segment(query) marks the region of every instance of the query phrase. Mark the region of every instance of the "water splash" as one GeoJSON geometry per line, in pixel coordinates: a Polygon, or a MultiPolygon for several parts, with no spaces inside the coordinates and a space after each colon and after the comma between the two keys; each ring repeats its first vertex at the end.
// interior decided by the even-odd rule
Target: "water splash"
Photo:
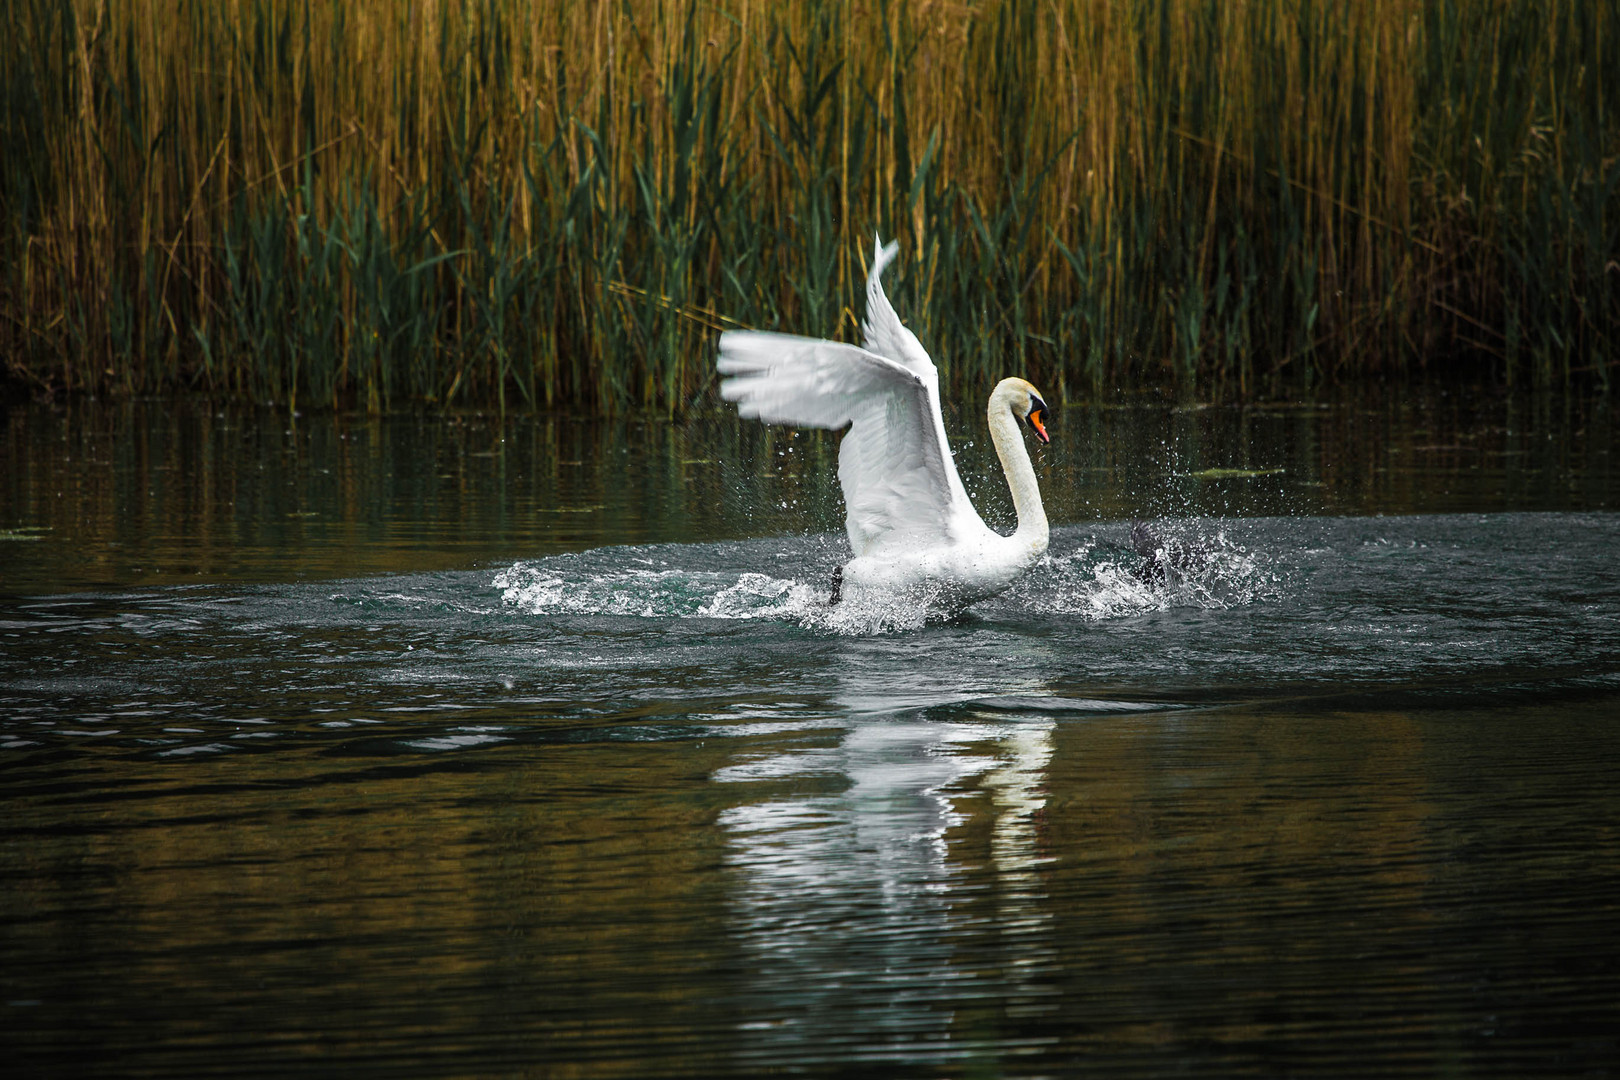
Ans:
{"type": "Polygon", "coordinates": [[[493,584],[502,590],[503,603],[533,615],[602,615],[649,618],[698,617],[717,594],[740,583],[733,577],[679,569],[653,570],[637,568],[602,571],[576,570],[561,559],[530,563],[520,562],[496,575],[493,584]]]}
{"type": "MultiPolygon", "coordinates": [[[[612,548],[515,564],[492,579],[506,607],[537,616],[573,615],[665,619],[772,620],[838,636],[865,636],[914,630],[954,615],[942,602],[942,590],[924,587],[879,597],[855,595],[831,607],[826,565],[837,550],[823,538],[790,538],[749,545],[672,545],[656,548],[612,548]],[[771,562],[790,564],[796,573],[785,577],[736,567],[771,562]]],[[[1199,558],[1159,567],[1122,544],[1089,536],[1068,553],[1049,557],[1012,591],[971,609],[984,617],[1058,616],[1101,621],[1178,608],[1223,609],[1276,598],[1285,584],[1269,557],[1237,543],[1222,530],[1206,534],[1186,525],[1177,527],[1169,542],[1198,549],[1199,558]]]]}
{"type": "Polygon", "coordinates": [[[1287,583],[1270,556],[1239,544],[1222,529],[1206,534],[1195,525],[1182,525],[1167,533],[1164,545],[1148,557],[1116,544],[1090,539],[1068,554],[1050,557],[1011,593],[980,607],[989,613],[995,605],[1011,603],[1027,610],[1100,621],[1180,608],[1223,609],[1277,599],[1287,583]]]}

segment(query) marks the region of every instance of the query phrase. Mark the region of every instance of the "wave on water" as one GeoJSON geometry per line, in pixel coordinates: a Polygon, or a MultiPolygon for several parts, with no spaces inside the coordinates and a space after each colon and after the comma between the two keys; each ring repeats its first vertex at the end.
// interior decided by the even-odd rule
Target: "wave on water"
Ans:
{"type": "MultiPolygon", "coordinates": [[[[935,591],[922,589],[876,598],[849,597],[837,606],[829,605],[829,544],[816,542],[813,550],[802,550],[804,538],[779,540],[780,551],[756,545],[703,545],[603,549],[518,563],[497,573],[493,581],[507,607],[536,616],[608,616],[655,619],[772,620],[841,635],[865,635],[915,629],[959,614],[940,607],[935,591]],[[805,570],[804,577],[783,577],[741,567],[769,562],[791,562],[805,570]]],[[[1194,551],[1194,558],[1146,557],[1122,544],[1088,535],[1072,549],[1048,556],[1013,590],[969,609],[982,617],[1061,616],[1093,622],[1179,608],[1222,609],[1261,601],[1279,595],[1283,580],[1269,557],[1241,546],[1219,531],[1208,535],[1182,531],[1171,543],[1171,553],[1194,551]]]]}

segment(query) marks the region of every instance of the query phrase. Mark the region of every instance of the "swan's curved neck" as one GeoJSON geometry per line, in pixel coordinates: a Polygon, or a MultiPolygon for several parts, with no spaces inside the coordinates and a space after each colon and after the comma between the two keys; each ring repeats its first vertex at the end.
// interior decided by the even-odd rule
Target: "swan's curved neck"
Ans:
{"type": "Polygon", "coordinates": [[[1012,410],[993,394],[988,411],[989,426],[993,442],[1008,482],[1018,519],[1018,526],[1013,539],[1029,543],[1038,554],[1046,549],[1049,537],[1049,525],[1028,451],[1012,410]]]}

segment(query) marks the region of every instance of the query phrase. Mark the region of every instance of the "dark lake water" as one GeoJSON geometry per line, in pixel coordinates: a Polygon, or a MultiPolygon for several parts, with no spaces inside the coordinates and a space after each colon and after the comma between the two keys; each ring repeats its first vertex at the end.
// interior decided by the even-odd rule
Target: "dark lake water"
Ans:
{"type": "MultiPolygon", "coordinates": [[[[303,416],[173,402],[0,412],[0,1039],[10,1076],[698,1077],[1613,1076],[1620,1072],[1620,496],[1614,423],[1604,405],[1401,392],[1332,406],[1270,409],[1060,409],[1036,465],[1055,527],[1049,562],[1011,593],[937,626],[898,609],[828,615],[827,574],[844,555],[833,436],[774,432],[717,415],[687,421],[303,416]],[[1201,566],[1162,581],[1144,575],[1127,538],[1136,518],[1206,552],[1201,566]]],[[[1011,506],[973,410],[949,419],[967,485],[991,521],[1011,526],[1011,506]]]]}

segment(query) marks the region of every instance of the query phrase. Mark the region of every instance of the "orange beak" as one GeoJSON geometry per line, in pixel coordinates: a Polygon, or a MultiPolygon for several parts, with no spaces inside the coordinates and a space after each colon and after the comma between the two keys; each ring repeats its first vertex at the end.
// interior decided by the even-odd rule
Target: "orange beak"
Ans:
{"type": "Polygon", "coordinates": [[[1037,409],[1029,413],[1028,418],[1029,422],[1043,443],[1050,443],[1050,438],[1043,423],[1043,410],[1037,409]]]}

